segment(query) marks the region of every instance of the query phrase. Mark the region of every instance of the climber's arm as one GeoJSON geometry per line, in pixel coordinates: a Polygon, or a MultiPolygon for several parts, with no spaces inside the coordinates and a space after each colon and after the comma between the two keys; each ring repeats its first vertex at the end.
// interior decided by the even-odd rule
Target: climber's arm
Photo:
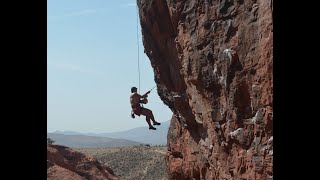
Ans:
{"type": "Polygon", "coordinates": [[[150,92],[149,90],[148,92],[147,92],[142,96],[139,98],[146,98],[150,92]]]}

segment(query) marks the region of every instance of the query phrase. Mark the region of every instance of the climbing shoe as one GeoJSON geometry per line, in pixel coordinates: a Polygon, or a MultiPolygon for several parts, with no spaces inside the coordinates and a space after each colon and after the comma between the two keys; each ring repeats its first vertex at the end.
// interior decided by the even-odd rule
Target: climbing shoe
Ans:
{"type": "Polygon", "coordinates": [[[153,125],[160,125],[162,124],[158,122],[154,122],[153,125]]]}

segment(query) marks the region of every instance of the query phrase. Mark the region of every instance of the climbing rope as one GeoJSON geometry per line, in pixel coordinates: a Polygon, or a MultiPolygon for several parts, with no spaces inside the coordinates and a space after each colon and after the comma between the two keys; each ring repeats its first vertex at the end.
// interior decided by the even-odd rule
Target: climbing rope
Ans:
{"type": "Polygon", "coordinates": [[[153,88],[149,90],[151,92],[156,86],[153,87],[153,88]]]}
{"type": "Polygon", "coordinates": [[[138,4],[136,5],[137,15],[137,48],[138,54],[137,52],[138,66],[138,70],[139,84],[139,95],[140,93],[140,71],[139,56],[139,27],[138,29],[139,25],[139,13],[138,4]]]}
{"type": "MultiPolygon", "coordinates": [[[[138,70],[139,86],[139,95],[140,93],[140,88],[141,90],[140,85],[140,64],[139,49],[139,15],[138,2],[136,6],[137,16],[137,28],[136,26],[137,34],[137,48],[138,54],[137,52],[138,66],[138,70]]],[[[149,91],[151,92],[156,86],[155,86],[149,91]]],[[[143,107],[143,106],[141,103],[142,107],[143,107]]]]}

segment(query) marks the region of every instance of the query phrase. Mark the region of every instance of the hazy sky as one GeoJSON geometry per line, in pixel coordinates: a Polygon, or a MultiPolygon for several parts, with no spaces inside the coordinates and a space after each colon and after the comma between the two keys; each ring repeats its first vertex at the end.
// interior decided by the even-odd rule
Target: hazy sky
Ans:
{"type": "MultiPolygon", "coordinates": [[[[114,132],[147,125],[144,116],[137,117],[133,120],[130,116],[131,109],[129,104],[130,88],[134,86],[138,87],[137,31],[137,23],[136,0],[48,0],[47,15],[47,59],[48,63],[47,70],[47,128],[48,132],[69,130],[83,132],[114,132]]],[[[139,25],[139,33],[141,94],[155,86],[153,71],[149,59],[143,52],[140,24],[139,25]]],[[[155,88],[148,97],[149,103],[144,106],[153,110],[156,120],[160,122],[168,121],[172,114],[170,110],[160,99],[155,88]]]]}

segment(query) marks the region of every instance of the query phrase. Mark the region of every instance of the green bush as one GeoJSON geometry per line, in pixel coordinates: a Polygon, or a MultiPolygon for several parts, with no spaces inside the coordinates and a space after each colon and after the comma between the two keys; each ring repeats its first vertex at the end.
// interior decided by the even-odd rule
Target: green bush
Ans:
{"type": "Polygon", "coordinates": [[[47,138],[47,144],[53,144],[55,141],[50,138],[47,138]]]}

